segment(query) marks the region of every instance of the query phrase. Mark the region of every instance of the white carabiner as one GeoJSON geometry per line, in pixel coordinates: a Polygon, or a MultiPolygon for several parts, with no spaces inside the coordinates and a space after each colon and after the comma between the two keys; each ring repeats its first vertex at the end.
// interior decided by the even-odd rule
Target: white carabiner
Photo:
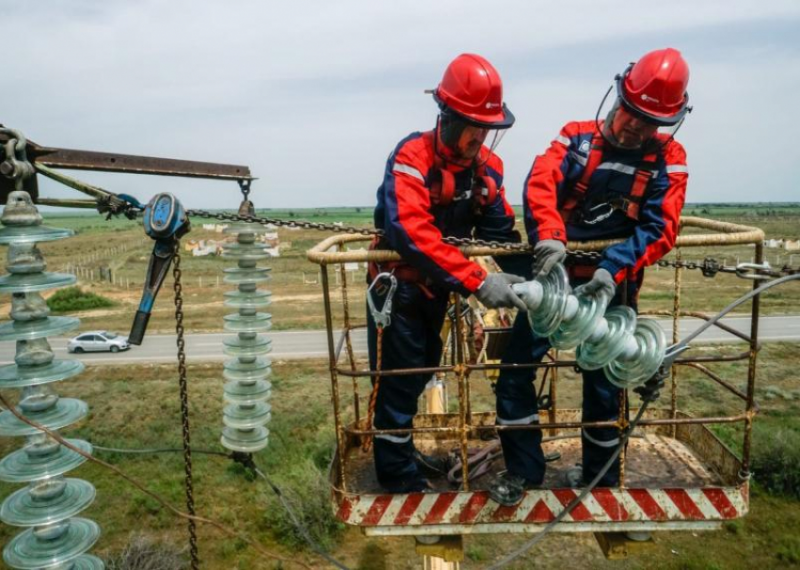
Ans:
{"type": "Polygon", "coordinates": [[[393,273],[384,272],[377,275],[370,285],[367,290],[367,301],[370,312],[377,326],[383,328],[390,326],[391,322],[392,299],[397,287],[397,280],[393,273]],[[376,308],[371,294],[373,289],[379,281],[384,278],[390,279],[390,286],[384,303],[380,311],[376,308]]]}
{"type": "Polygon", "coordinates": [[[738,264],[736,267],[736,275],[741,278],[755,280],[768,280],[772,278],[770,275],[759,274],[758,271],[770,271],[771,267],[769,263],[765,261],[763,264],[743,262],[738,264]]]}

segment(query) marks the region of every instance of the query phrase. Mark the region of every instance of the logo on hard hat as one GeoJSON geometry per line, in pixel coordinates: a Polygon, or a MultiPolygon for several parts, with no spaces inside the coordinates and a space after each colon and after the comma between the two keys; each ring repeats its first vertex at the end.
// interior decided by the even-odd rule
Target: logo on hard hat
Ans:
{"type": "Polygon", "coordinates": [[[488,102],[485,104],[485,108],[488,109],[500,107],[501,105],[500,103],[488,102]]]}
{"type": "Polygon", "coordinates": [[[641,98],[643,101],[650,102],[657,104],[661,102],[658,99],[651,97],[644,93],[642,93],[641,98]]]}

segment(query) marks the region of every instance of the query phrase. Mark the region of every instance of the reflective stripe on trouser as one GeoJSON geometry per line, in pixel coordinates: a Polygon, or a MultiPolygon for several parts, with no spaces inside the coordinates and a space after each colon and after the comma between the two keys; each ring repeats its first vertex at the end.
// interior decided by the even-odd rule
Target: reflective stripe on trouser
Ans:
{"type": "MultiPolygon", "coordinates": [[[[509,472],[535,483],[541,482],[544,478],[545,464],[541,444],[541,431],[525,430],[501,430],[500,435],[506,466],[509,472]]],[[[496,389],[498,418],[523,418],[538,412],[533,371],[505,369],[500,372],[496,389]]],[[[608,421],[618,419],[620,390],[610,383],[602,370],[583,372],[583,421],[608,421]]],[[[520,313],[515,320],[510,341],[502,360],[504,364],[508,363],[527,364],[541,361],[550,346],[547,339],[533,336],[525,313],[520,313]]],[[[614,451],[616,446],[599,445],[583,436],[582,441],[582,460],[585,480],[590,480],[597,474],[614,451]]],[[[583,432],[597,442],[610,442],[619,436],[618,428],[590,428],[583,432]]],[[[619,482],[619,459],[600,482],[600,486],[616,486],[619,482]]],[[[623,292],[621,285],[610,305],[620,304],[623,292]]],[[[635,299],[635,284],[629,283],[628,298],[635,299]]],[[[575,287],[589,280],[573,278],[570,283],[575,287]]]]}
{"type": "MultiPolygon", "coordinates": [[[[516,421],[535,418],[527,423],[538,423],[538,406],[534,384],[534,370],[504,370],[500,372],[496,388],[497,425],[512,424],[516,421]]],[[[499,430],[507,472],[522,477],[534,484],[540,484],[544,478],[545,463],[541,445],[542,435],[541,430],[499,430]]],[[[520,313],[514,323],[510,340],[502,359],[502,363],[533,363],[541,360],[549,348],[549,342],[545,339],[534,339],[525,314],[520,313]]]]}
{"type": "MultiPolygon", "coordinates": [[[[583,407],[582,422],[616,420],[619,416],[619,406],[621,390],[610,383],[602,370],[583,371],[583,407]]],[[[619,430],[615,427],[608,428],[585,428],[582,432],[582,460],[584,481],[591,481],[600,471],[609,458],[614,452],[619,442],[619,430]]],[[[599,485],[604,487],[615,486],[619,485],[619,472],[620,460],[617,459],[604,477],[600,480],[599,485]]]]}
{"type": "MultiPolygon", "coordinates": [[[[414,283],[400,281],[394,297],[391,325],[383,331],[382,370],[438,366],[441,355],[442,344],[439,336],[447,305],[447,294],[442,293],[429,300],[414,283]]],[[[413,419],[417,412],[418,400],[430,378],[430,374],[395,376],[389,374],[381,377],[373,422],[376,429],[404,429],[412,427],[413,419]]],[[[379,483],[389,492],[398,492],[425,479],[413,461],[414,443],[410,434],[375,435],[373,442],[375,467],[379,483]]],[[[373,319],[367,310],[368,322],[368,340],[371,369],[375,370],[377,334],[373,319]]],[[[376,297],[376,306],[382,306],[383,300],[376,297]]]]}

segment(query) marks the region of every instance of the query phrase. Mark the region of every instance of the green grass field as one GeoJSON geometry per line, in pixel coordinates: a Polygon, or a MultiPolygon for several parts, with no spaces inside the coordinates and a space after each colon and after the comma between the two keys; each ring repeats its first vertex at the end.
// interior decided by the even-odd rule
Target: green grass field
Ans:
{"type": "MultiPolygon", "coordinates": [[[[257,454],[257,462],[282,489],[315,538],[352,569],[379,570],[419,568],[411,538],[374,539],[336,523],[330,512],[326,473],[334,442],[326,365],[323,361],[276,362],[273,378],[273,413],[269,448],[257,454]]],[[[782,568],[800,563],[800,504],[797,499],[769,495],[758,484],[758,471],[748,517],[726,524],[721,531],[658,533],[653,548],[621,562],[606,562],[591,535],[553,535],[510,568],[606,568],[764,568],[782,568]]],[[[71,437],[82,437],[104,447],[143,448],[180,446],[179,400],[174,366],[140,366],[90,367],[81,376],[58,385],[61,395],[84,398],[91,406],[91,415],[79,427],[63,430],[71,437]]],[[[301,541],[272,493],[261,483],[250,479],[239,467],[222,457],[194,455],[195,497],[198,514],[216,519],[260,542],[264,547],[317,568],[325,566],[301,541]]],[[[84,515],[100,522],[104,533],[94,552],[109,557],[123,548],[133,535],[142,534],[177,550],[185,547],[185,525],[157,503],[98,466],[87,464],[71,474],[94,482],[99,498],[84,515]]],[[[800,436],[800,393],[797,389],[795,345],[769,344],[761,354],[762,369],[757,395],[764,411],[757,419],[756,456],[762,439],[779,427],[800,436]]],[[[193,444],[196,449],[220,450],[223,373],[219,364],[189,364],[189,381],[193,444]]],[[[182,454],[135,456],[97,451],[97,455],[120,467],[177,506],[184,505],[182,454]]],[[[246,569],[289,568],[262,559],[242,541],[229,538],[208,527],[199,526],[200,552],[204,568],[246,569]]],[[[740,409],[734,400],[726,397],[694,371],[682,368],[679,378],[679,408],[696,413],[728,413],[740,409]]],[[[463,569],[480,569],[525,541],[521,535],[467,536],[463,569]]],[[[559,386],[560,406],[578,405],[581,384],[569,373],[562,375],[559,386]]],[[[494,402],[488,383],[479,374],[472,378],[474,410],[490,409],[494,402]]],[[[746,374],[742,364],[724,364],[714,368],[740,387],[746,374]]],[[[740,432],[736,427],[717,430],[735,449],[741,444],[740,432]]],[[[22,441],[4,438],[0,441],[1,455],[18,447],[22,441]]],[[[16,530],[0,524],[0,543],[6,543],[16,530]]],[[[4,496],[19,486],[0,484],[0,495],[4,496]]],[[[785,450],[799,458],[800,450],[785,450]]]]}
{"type": "MultiPolygon", "coordinates": [[[[79,313],[84,331],[99,328],[127,331],[138,304],[152,246],[137,223],[118,219],[107,222],[95,214],[46,216],[46,223],[56,227],[69,227],[78,233],[73,239],[42,244],[50,270],[60,270],[68,265],[79,265],[83,270],[79,285],[89,291],[109,298],[116,303],[114,307],[79,313]],[[99,281],[100,268],[111,268],[115,284],[99,281]]],[[[323,305],[317,266],[306,260],[306,251],[330,234],[318,231],[280,228],[281,257],[265,260],[263,264],[271,267],[272,280],[267,286],[273,293],[272,313],[274,330],[324,328],[323,305]]],[[[230,288],[222,282],[222,270],[234,264],[221,256],[193,257],[185,251],[182,258],[185,316],[188,329],[195,331],[221,331],[223,315],[231,312],[222,305],[224,291],[230,288]]],[[[684,271],[683,276],[684,293],[682,303],[683,309],[701,311],[717,310],[749,289],[750,282],[725,274],[712,279],[704,278],[699,271],[684,271]]],[[[795,205],[775,208],[786,211],[786,215],[741,217],[742,208],[725,208],[709,205],[714,214],[729,213],[718,218],[761,227],[769,237],[800,238],[800,208],[795,205]]],[[[333,208],[329,209],[263,210],[263,215],[290,220],[306,220],[329,223],[337,221],[371,228],[371,208],[333,208]]],[[[641,297],[641,307],[648,310],[672,310],[674,271],[651,267],[641,297]]],[[[680,252],[684,260],[699,260],[711,256],[728,265],[751,260],[754,248],[745,246],[686,248],[680,252]]],[[[174,330],[172,279],[170,274],[156,303],[149,330],[167,332],[174,330]]],[[[791,285],[764,297],[762,308],[764,315],[797,312],[800,286],[791,285]]],[[[355,320],[364,320],[365,269],[349,274],[349,301],[355,320]]],[[[769,249],[766,257],[774,266],[788,263],[800,267],[800,254],[769,249]]],[[[193,231],[183,239],[221,239],[223,234],[201,229],[204,220],[193,220],[193,231]]],[[[338,275],[331,271],[336,324],[341,324],[341,290],[337,287],[338,275]]],[[[687,213],[706,206],[688,205],[687,213]]]]}

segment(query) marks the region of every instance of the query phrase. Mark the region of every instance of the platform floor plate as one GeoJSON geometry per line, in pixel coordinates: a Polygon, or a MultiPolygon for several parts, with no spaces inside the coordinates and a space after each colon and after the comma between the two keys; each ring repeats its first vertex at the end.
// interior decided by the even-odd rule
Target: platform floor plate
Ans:
{"type": "MultiPolygon", "coordinates": [[[[631,440],[628,446],[625,474],[626,487],[659,488],[665,486],[684,488],[723,485],[722,478],[708,469],[695,454],[683,442],[661,435],[644,434],[631,440]]],[[[569,438],[544,442],[543,447],[545,453],[559,452],[562,457],[558,460],[547,464],[544,488],[562,487],[566,470],[581,462],[581,439],[575,434],[569,438]]],[[[349,490],[360,493],[384,493],[377,481],[373,466],[371,453],[365,454],[356,450],[351,453],[347,465],[346,476],[349,483],[349,490]]],[[[440,456],[459,449],[456,442],[426,440],[417,437],[417,447],[424,453],[440,456]]],[[[502,457],[495,461],[490,472],[474,481],[471,490],[482,490],[487,488],[494,475],[505,469],[502,457]]],[[[435,489],[442,492],[455,490],[443,479],[430,481],[435,489]]],[[[489,442],[470,442],[470,449],[479,449],[489,442]]]]}

